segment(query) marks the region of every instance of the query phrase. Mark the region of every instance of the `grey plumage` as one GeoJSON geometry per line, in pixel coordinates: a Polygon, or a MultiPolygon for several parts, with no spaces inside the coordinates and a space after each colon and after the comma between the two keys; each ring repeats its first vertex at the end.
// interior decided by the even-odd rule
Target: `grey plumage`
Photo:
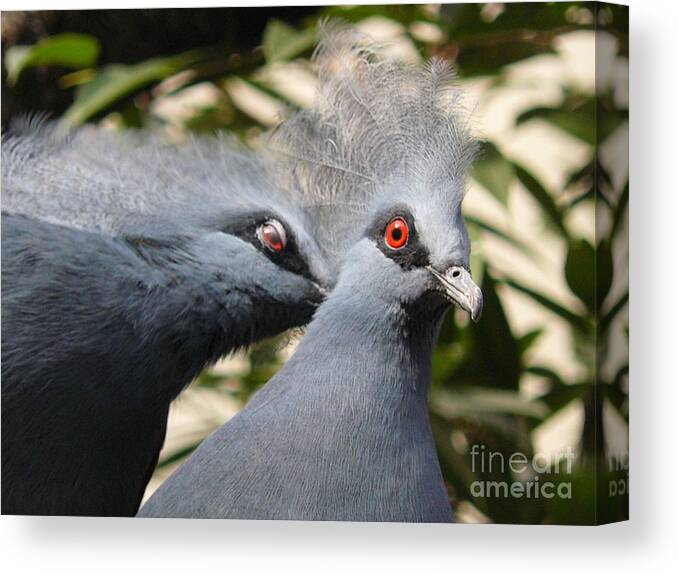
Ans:
{"type": "Polygon", "coordinates": [[[236,349],[308,321],[332,280],[325,253],[314,239],[308,213],[296,201],[295,195],[272,183],[269,167],[251,153],[217,138],[197,139],[187,146],[167,146],[143,133],[111,134],[89,127],[62,138],[47,124],[2,138],[2,511],[9,514],[134,515],[163,443],[169,403],[207,364],[236,349]],[[287,234],[287,248],[275,254],[262,243],[261,226],[272,219],[281,222],[287,234]]]}
{"type": "MultiPolygon", "coordinates": [[[[274,205],[308,229],[311,223],[294,190],[287,190],[272,181],[271,166],[227,136],[193,136],[184,144],[172,144],[145,130],[107,131],[89,125],[69,134],[61,134],[53,123],[29,121],[3,137],[2,148],[3,211],[35,217],[51,222],[114,236],[134,231],[134,225],[157,221],[170,222],[185,226],[204,225],[211,214],[240,211],[244,213],[274,205]]],[[[318,197],[309,201],[309,206],[324,199],[318,197]]]]}
{"type": "Polygon", "coordinates": [[[317,110],[300,114],[283,125],[272,138],[281,156],[287,159],[292,184],[311,198],[323,187],[332,205],[316,217],[326,223],[326,235],[344,257],[337,286],[316,313],[295,355],[238,415],[207,439],[180,469],[166,481],[139,512],[141,517],[206,517],[274,519],[447,522],[453,519],[436,454],[426,407],[432,353],[441,321],[452,300],[478,317],[483,300],[468,271],[470,246],[461,211],[465,175],[475,149],[458,104],[449,69],[439,60],[415,69],[381,60],[378,51],[351,28],[329,27],[315,56],[321,77],[321,96],[317,110]],[[402,245],[402,231],[387,242],[392,224],[401,219],[409,233],[402,245]]]}

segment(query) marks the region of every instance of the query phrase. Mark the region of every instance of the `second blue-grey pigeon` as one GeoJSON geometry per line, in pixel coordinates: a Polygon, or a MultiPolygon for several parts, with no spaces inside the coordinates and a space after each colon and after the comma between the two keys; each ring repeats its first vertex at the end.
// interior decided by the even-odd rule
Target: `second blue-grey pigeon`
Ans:
{"type": "Polygon", "coordinates": [[[49,126],[31,126],[2,140],[2,512],[6,514],[72,515],[134,515],[163,445],[169,404],[206,365],[227,353],[309,321],[332,278],[325,250],[315,240],[310,212],[314,200],[297,196],[272,182],[271,167],[256,156],[219,138],[200,138],[184,146],[165,145],[145,133],[113,134],[88,127],[62,138],[49,126]]]}

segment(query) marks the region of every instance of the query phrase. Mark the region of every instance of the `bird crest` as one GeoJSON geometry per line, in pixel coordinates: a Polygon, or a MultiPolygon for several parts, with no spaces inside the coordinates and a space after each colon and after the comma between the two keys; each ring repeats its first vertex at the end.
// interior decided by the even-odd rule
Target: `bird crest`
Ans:
{"type": "Polygon", "coordinates": [[[319,78],[318,98],[314,109],[295,113],[271,133],[270,144],[281,165],[280,179],[306,209],[312,211],[317,233],[326,249],[340,255],[362,230],[361,221],[372,205],[394,185],[416,185],[426,188],[432,194],[457,195],[460,203],[466,172],[476,153],[477,145],[470,132],[460,90],[455,84],[456,76],[448,62],[438,58],[432,59],[424,65],[414,66],[387,60],[380,46],[353,27],[336,21],[321,25],[320,41],[313,57],[319,78]]]}
{"type": "Polygon", "coordinates": [[[129,228],[130,220],[147,221],[157,218],[180,226],[198,223],[202,218],[228,210],[285,207],[301,212],[292,202],[293,198],[272,181],[265,161],[229,135],[195,135],[185,144],[171,143],[149,130],[110,131],[87,125],[67,133],[62,133],[54,122],[27,120],[3,135],[2,150],[3,211],[34,216],[51,222],[113,235],[129,228]]]}

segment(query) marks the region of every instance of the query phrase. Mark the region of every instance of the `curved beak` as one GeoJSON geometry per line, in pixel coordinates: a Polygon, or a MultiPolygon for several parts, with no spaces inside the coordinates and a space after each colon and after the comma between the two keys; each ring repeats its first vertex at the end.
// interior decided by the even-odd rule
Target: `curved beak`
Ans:
{"type": "Polygon", "coordinates": [[[442,273],[428,265],[428,269],[438,282],[441,291],[447,299],[468,312],[474,322],[478,321],[482,312],[483,304],[483,297],[482,292],[472,279],[470,272],[464,268],[459,266],[452,266],[442,273]]]}

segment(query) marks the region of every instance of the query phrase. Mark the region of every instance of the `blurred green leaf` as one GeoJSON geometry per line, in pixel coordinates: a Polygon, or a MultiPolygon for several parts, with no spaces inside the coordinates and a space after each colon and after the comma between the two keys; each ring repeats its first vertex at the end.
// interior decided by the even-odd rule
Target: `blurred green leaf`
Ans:
{"type": "Polygon", "coordinates": [[[587,241],[583,239],[575,239],[570,241],[565,264],[565,275],[568,285],[574,294],[586,305],[589,310],[594,310],[595,304],[596,270],[596,255],[593,246],[587,241]]]}
{"type": "Polygon", "coordinates": [[[481,321],[472,325],[472,331],[478,350],[484,350],[483,360],[501,379],[498,387],[517,389],[519,377],[522,368],[519,350],[497,291],[497,283],[486,267],[481,286],[484,302],[483,315],[481,321]]]}
{"type": "MultiPolygon", "coordinates": [[[[485,265],[485,263],[480,249],[472,249],[469,265],[472,276],[475,278],[476,283],[482,283],[485,265]]],[[[469,239],[471,246],[476,246],[480,244],[482,240],[481,229],[477,226],[471,225],[467,227],[469,239]]]]}
{"type": "Polygon", "coordinates": [[[543,333],[545,329],[539,328],[532,330],[517,339],[518,346],[521,357],[530,348],[543,333]]]}
{"type": "Polygon", "coordinates": [[[611,323],[617,315],[627,304],[629,300],[629,293],[627,290],[610,308],[600,319],[600,322],[598,328],[600,334],[605,334],[609,328],[611,323]]]}
{"type": "Polygon", "coordinates": [[[587,333],[590,331],[590,325],[588,321],[562,305],[554,301],[550,298],[512,279],[505,279],[505,283],[515,289],[529,296],[535,301],[547,309],[564,319],[572,326],[580,332],[587,333]]]}
{"type": "Polygon", "coordinates": [[[567,189],[574,185],[583,185],[585,184],[590,186],[595,170],[595,158],[571,172],[563,188],[567,189]]]}
{"type": "Polygon", "coordinates": [[[288,97],[264,83],[251,78],[242,76],[240,79],[258,90],[282,102],[288,108],[290,113],[300,109],[299,104],[288,98],[288,97]]]}
{"type": "Polygon", "coordinates": [[[525,372],[544,378],[548,380],[552,383],[559,386],[565,384],[558,373],[547,367],[539,365],[533,365],[525,367],[525,372]]]}
{"type": "Polygon", "coordinates": [[[224,382],[224,377],[213,373],[209,371],[204,371],[194,380],[193,385],[201,386],[206,387],[214,387],[224,382]]]}
{"type": "Polygon", "coordinates": [[[459,338],[463,337],[463,331],[456,325],[454,313],[447,313],[443,321],[438,338],[438,342],[442,344],[450,344],[459,340],[459,338]]]}
{"type": "Polygon", "coordinates": [[[487,42],[491,41],[492,35],[512,33],[517,36],[526,30],[532,30],[542,32],[563,32],[570,28],[593,28],[593,18],[591,13],[591,24],[585,25],[573,23],[567,12],[573,7],[581,7],[590,12],[590,4],[583,2],[540,2],[531,4],[517,2],[515,3],[502,3],[496,7],[497,11],[493,18],[488,13],[486,8],[483,14],[485,3],[453,4],[443,4],[440,9],[440,19],[447,27],[450,32],[450,37],[463,39],[480,37],[487,42]]]}
{"type": "Polygon", "coordinates": [[[191,52],[177,56],[165,58],[157,58],[133,65],[122,65],[118,64],[107,66],[101,69],[93,80],[79,87],[76,93],[75,101],[62,117],[61,124],[62,128],[68,128],[78,126],[90,118],[102,112],[121,99],[137,91],[152,82],[161,80],[180,71],[199,57],[199,52],[191,52]]]}
{"type": "Polygon", "coordinates": [[[594,200],[600,200],[605,206],[610,207],[611,203],[606,191],[612,188],[610,177],[603,165],[600,163],[598,155],[594,153],[594,157],[587,164],[571,173],[563,189],[568,189],[574,186],[582,186],[586,188],[584,192],[571,200],[567,207],[569,209],[586,199],[594,200]]]}
{"type": "Polygon", "coordinates": [[[570,94],[560,106],[554,107],[540,107],[528,110],[519,115],[515,121],[518,125],[537,118],[548,122],[591,145],[594,146],[602,142],[624,121],[628,119],[628,114],[618,110],[611,109],[603,103],[601,98],[588,97],[584,98],[579,94],[570,94]]]}
{"type": "Polygon", "coordinates": [[[504,205],[506,205],[509,188],[514,178],[515,173],[512,165],[499,151],[491,142],[485,141],[482,145],[481,151],[478,158],[474,163],[472,170],[472,177],[480,184],[489,191],[504,205]]]}
{"type": "Polygon", "coordinates": [[[555,385],[548,393],[540,397],[540,400],[546,404],[554,414],[575,400],[583,400],[590,391],[591,383],[579,383],[577,384],[555,385]]]}
{"type": "Polygon", "coordinates": [[[627,179],[624,189],[618,199],[614,210],[612,227],[610,233],[610,238],[611,240],[615,238],[619,230],[622,226],[627,210],[629,198],[629,183],[627,179]]]}
{"type": "Polygon", "coordinates": [[[495,236],[501,239],[531,257],[537,256],[531,247],[520,240],[500,230],[494,226],[478,218],[469,215],[465,215],[465,221],[471,227],[476,227],[483,231],[495,236]]]}
{"type": "Polygon", "coordinates": [[[263,39],[263,48],[267,63],[287,61],[292,59],[310,50],[314,46],[316,39],[316,32],[315,28],[309,28],[299,31],[284,22],[272,18],[269,22],[264,32],[263,39]]]}
{"type": "Polygon", "coordinates": [[[608,240],[602,240],[598,245],[595,256],[595,295],[596,311],[600,310],[610,290],[612,285],[614,269],[611,244],[608,240]]]}
{"type": "MultiPolygon", "coordinates": [[[[596,479],[598,475],[596,469],[575,467],[572,474],[561,474],[560,480],[571,483],[572,499],[564,499],[556,496],[548,502],[555,523],[565,525],[594,525],[596,520],[596,507],[598,498],[596,496],[596,479]]],[[[601,494],[600,499],[607,498],[606,494],[601,494]]]]}
{"type": "Polygon", "coordinates": [[[157,465],[157,469],[161,469],[169,466],[182,460],[192,453],[202,442],[202,438],[200,441],[194,442],[187,446],[178,450],[159,461],[157,465]]]}
{"type": "Polygon", "coordinates": [[[88,82],[92,80],[97,72],[92,68],[84,68],[64,75],[60,77],[58,82],[60,87],[64,89],[71,88],[88,82]]]}
{"type": "Polygon", "coordinates": [[[462,391],[456,392],[440,388],[432,391],[431,396],[433,408],[438,414],[448,419],[471,414],[486,413],[496,413],[523,416],[541,420],[549,414],[549,408],[543,402],[536,400],[527,400],[516,391],[487,389],[482,387],[466,388],[462,391]]]}
{"type": "Polygon", "coordinates": [[[497,283],[487,268],[485,268],[481,285],[484,302],[483,314],[479,322],[468,327],[469,337],[464,360],[458,369],[448,375],[447,386],[476,385],[481,383],[490,387],[502,389],[517,390],[522,369],[521,357],[517,341],[513,334],[496,289],[497,283]]]}
{"type": "Polygon", "coordinates": [[[527,190],[540,205],[549,219],[565,238],[569,236],[564,224],[562,212],[551,195],[541,183],[528,171],[516,163],[512,163],[513,167],[518,178],[527,190]]]}
{"type": "MultiPolygon", "coordinates": [[[[615,409],[624,420],[628,422],[628,408],[629,396],[621,390],[618,385],[610,384],[600,383],[598,389],[615,409]]],[[[628,373],[628,366],[626,366],[626,373],[628,373]]]]}
{"type": "Polygon", "coordinates": [[[31,46],[13,46],[7,49],[5,56],[5,65],[8,73],[7,80],[9,85],[14,85],[23,71],[31,67],[42,66],[60,66],[74,69],[85,68],[94,65],[98,57],[100,49],[99,42],[95,37],[86,34],[64,33],[49,37],[31,46]]]}
{"type": "Polygon", "coordinates": [[[250,365],[249,371],[242,379],[243,395],[245,402],[255,392],[273,377],[280,368],[282,364],[278,356],[278,352],[286,337],[285,334],[258,342],[251,349],[248,357],[250,365]]]}
{"type": "Polygon", "coordinates": [[[627,363],[619,368],[611,383],[615,388],[621,389],[621,383],[623,378],[629,374],[629,364],[627,363]]]}
{"type": "Polygon", "coordinates": [[[550,42],[541,43],[531,40],[525,41],[518,37],[507,37],[505,41],[462,43],[457,60],[457,65],[460,75],[467,77],[472,76],[497,74],[507,65],[541,54],[553,52],[550,42]]]}
{"type": "Polygon", "coordinates": [[[550,123],[593,146],[596,142],[596,117],[595,100],[591,98],[586,100],[583,104],[572,106],[565,103],[559,107],[540,107],[525,111],[517,117],[516,122],[519,125],[534,119],[541,119],[550,123]]]}
{"type": "Polygon", "coordinates": [[[356,5],[331,5],[324,8],[321,13],[321,19],[331,18],[335,17],[350,22],[356,23],[371,17],[382,17],[386,19],[406,25],[415,20],[427,20],[431,18],[426,11],[424,6],[412,4],[375,5],[356,5]]]}
{"type": "Polygon", "coordinates": [[[609,94],[607,95],[599,95],[596,100],[596,135],[598,144],[602,143],[618,128],[624,123],[628,121],[628,110],[620,109],[614,105],[609,94]]]}

